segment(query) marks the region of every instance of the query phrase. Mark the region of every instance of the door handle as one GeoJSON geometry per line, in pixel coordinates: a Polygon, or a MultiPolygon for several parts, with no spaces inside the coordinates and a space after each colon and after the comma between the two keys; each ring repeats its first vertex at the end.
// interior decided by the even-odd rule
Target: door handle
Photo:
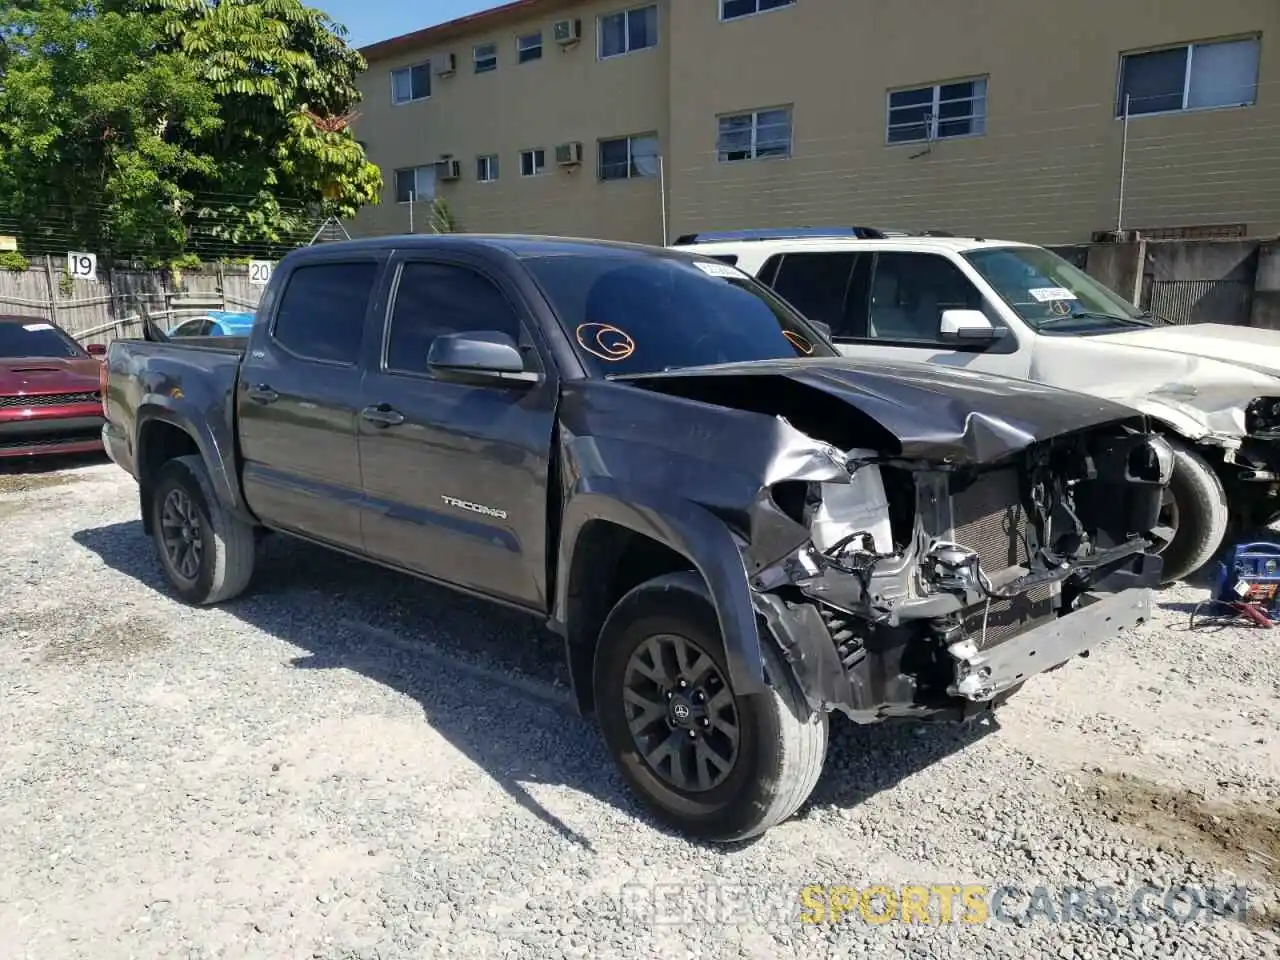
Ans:
{"type": "Polygon", "coordinates": [[[269,404],[279,400],[279,393],[275,391],[269,386],[265,384],[259,384],[248,387],[247,394],[252,401],[262,404],[269,404]]]}
{"type": "Polygon", "coordinates": [[[389,404],[384,403],[364,408],[361,412],[362,418],[380,428],[399,425],[405,422],[405,416],[391,407],[389,404]]]}

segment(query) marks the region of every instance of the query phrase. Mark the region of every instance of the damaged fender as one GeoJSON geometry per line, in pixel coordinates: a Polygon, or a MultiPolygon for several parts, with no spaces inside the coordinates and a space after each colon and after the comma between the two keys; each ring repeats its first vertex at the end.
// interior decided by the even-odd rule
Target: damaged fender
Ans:
{"type": "Polygon", "coordinates": [[[642,536],[682,555],[706,583],[722,634],[729,673],[736,690],[746,694],[763,692],[766,684],[751,575],[800,548],[810,532],[784,515],[770,499],[770,487],[785,481],[848,482],[850,473],[839,450],[798,431],[781,418],[723,409],[710,412],[718,429],[705,433],[699,421],[709,413],[707,407],[654,395],[653,407],[668,407],[665,417],[678,422],[678,407],[696,409],[701,416],[688,418],[679,437],[669,435],[661,448],[613,433],[601,421],[591,425],[594,435],[576,437],[566,426],[579,422],[579,413],[599,415],[609,404],[611,391],[594,390],[592,410],[579,409],[572,392],[563,408],[561,457],[568,489],[564,492],[551,627],[563,635],[578,703],[590,702],[590,660],[583,651],[594,648],[598,628],[608,609],[586,619],[594,627],[583,630],[583,617],[571,615],[576,590],[590,592],[590,585],[575,582],[575,569],[585,563],[590,577],[598,565],[618,558],[580,556],[594,523],[607,523],[642,536]],[[684,446],[680,439],[689,441],[678,471],[671,470],[672,446],[684,446]],[[720,446],[734,451],[732,458],[721,455],[720,446]]]}
{"type": "MultiPolygon", "coordinates": [[[[597,521],[609,522],[663,544],[686,557],[706,582],[721,629],[729,672],[736,689],[748,694],[763,691],[763,668],[750,591],[741,555],[727,526],[703,507],[649,490],[637,490],[610,478],[593,481],[590,489],[575,490],[564,515],[555,607],[557,621],[572,624],[574,619],[566,617],[574,558],[586,526],[597,521]]],[[[568,643],[592,641],[596,638],[577,638],[569,635],[568,643]]],[[[576,676],[575,686],[585,678],[576,676]]]]}

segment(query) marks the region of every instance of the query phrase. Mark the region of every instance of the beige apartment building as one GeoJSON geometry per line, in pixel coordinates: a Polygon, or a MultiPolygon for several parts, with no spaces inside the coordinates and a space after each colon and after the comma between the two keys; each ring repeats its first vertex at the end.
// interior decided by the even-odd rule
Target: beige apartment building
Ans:
{"type": "Polygon", "coordinates": [[[943,230],[1052,244],[1087,241],[1098,231],[1188,229],[1219,235],[1280,234],[1280,0],[967,0],[519,0],[482,13],[370,45],[357,133],[387,181],[381,205],[363,210],[353,232],[379,234],[429,230],[430,198],[441,197],[463,230],[589,236],[659,243],[689,232],[760,227],[854,225],[943,230]]]}

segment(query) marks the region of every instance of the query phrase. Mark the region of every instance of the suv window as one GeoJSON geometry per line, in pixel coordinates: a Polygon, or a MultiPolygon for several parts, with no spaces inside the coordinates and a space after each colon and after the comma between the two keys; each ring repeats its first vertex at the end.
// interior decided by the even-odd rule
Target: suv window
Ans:
{"type": "Polygon", "coordinates": [[[872,255],[853,252],[833,253],[791,253],[776,258],[764,267],[760,276],[769,276],[771,287],[809,318],[827,324],[835,338],[860,338],[866,335],[866,315],[867,281],[872,255]]]}
{"type": "Polygon", "coordinates": [[[521,331],[519,318],[504,294],[495,284],[470,268],[451,264],[408,262],[402,267],[390,323],[385,366],[387,370],[421,374],[427,372],[427,355],[433,340],[440,334],[487,331],[500,331],[520,343],[521,331]]]}
{"type": "Polygon", "coordinates": [[[871,339],[940,343],[939,331],[942,311],[949,309],[987,310],[981,293],[963,272],[946,258],[935,254],[900,252],[882,252],[877,255],[871,287],[870,306],[867,324],[867,336],[871,339]]]}
{"type": "Polygon", "coordinates": [[[367,310],[378,271],[378,264],[371,261],[356,262],[329,262],[299,267],[292,272],[282,296],[272,331],[273,338],[291,352],[306,359],[354,365],[358,358],[367,310]]]}

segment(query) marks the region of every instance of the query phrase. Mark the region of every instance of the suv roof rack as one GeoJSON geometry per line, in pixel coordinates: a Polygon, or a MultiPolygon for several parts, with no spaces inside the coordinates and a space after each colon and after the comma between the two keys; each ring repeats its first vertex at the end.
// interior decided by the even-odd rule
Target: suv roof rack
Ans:
{"type": "Polygon", "coordinates": [[[952,233],[938,230],[912,231],[885,229],[866,226],[846,227],[794,227],[770,229],[752,229],[721,231],[707,231],[681,235],[674,242],[673,246],[683,246],[724,241],[755,241],[815,238],[851,237],[859,239],[887,239],[897,237],[954,237],[952,233]]]}

